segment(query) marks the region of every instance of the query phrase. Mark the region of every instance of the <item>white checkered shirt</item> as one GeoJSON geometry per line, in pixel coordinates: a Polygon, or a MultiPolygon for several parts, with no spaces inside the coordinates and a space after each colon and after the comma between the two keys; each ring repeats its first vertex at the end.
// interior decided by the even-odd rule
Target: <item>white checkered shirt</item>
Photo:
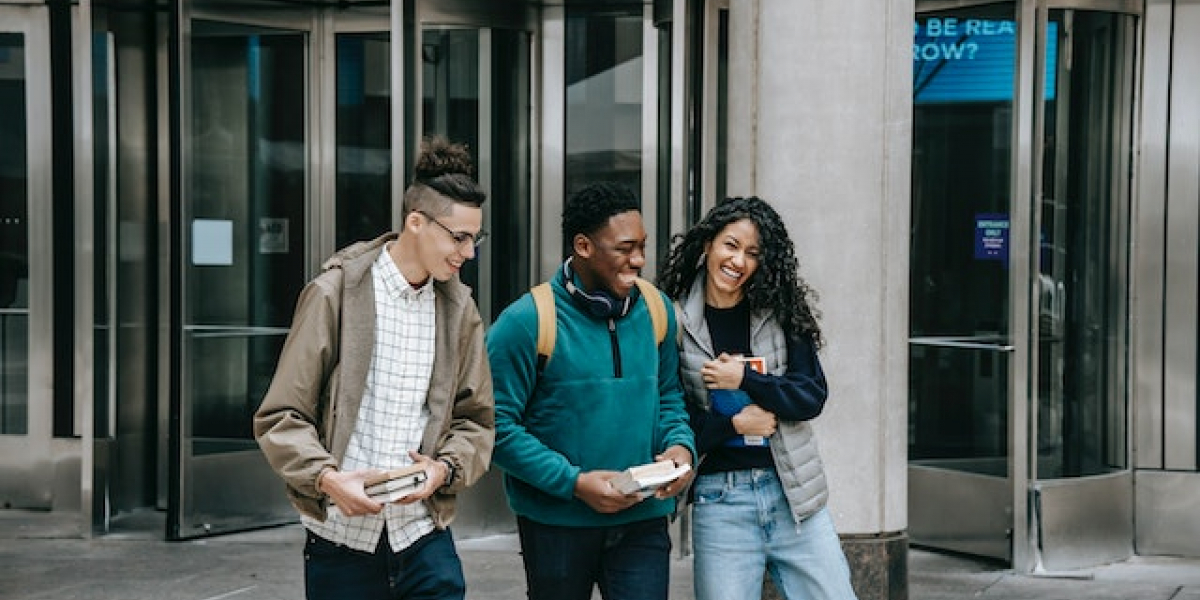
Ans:
{"type": "MultiPolygon", "coordinates": [[[[415,291],[403,277],[388,252],[389,243],[372,267],[376,315],[376,338],[365,390],[356,424],[340,468],[344,471],[372,468],[394,468],[412,464],[408,450],[418,450],[429,416],[426,400],[435,354],[435,299],[433,286],[430,282],[415,291]]],[[[302,519],[306,527],[324,539],[366,552],[374,552],[385,524],[393,551],[401,551],[435,528],[424,502],[409,504],[388,503],[380,514],[350,517],[331,511],[325,523],[306,517],[302,519]]]]}

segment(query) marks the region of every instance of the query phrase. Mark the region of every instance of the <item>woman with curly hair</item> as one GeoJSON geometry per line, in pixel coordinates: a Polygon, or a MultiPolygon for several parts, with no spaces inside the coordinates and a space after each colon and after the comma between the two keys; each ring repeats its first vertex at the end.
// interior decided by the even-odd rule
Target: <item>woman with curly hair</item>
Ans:
{"type": "Polygon", "coordinates": [[[675,301],[680,329],[681,374],[700,460],[692,491],[695,594],[698,600],[723,600],[760,597],[764,568],[785,599],[843,600],[855,598],[846,560],[826,505],[828,490],[810,420],[820,415],[827,397],[826,380],[816,352],[824,343],[813,306],[814,292],[799,275],[794,246],[777,211],[758,197],[737,198],[718,203],[691,231],[677,237],[657,284],[675,301]]]}

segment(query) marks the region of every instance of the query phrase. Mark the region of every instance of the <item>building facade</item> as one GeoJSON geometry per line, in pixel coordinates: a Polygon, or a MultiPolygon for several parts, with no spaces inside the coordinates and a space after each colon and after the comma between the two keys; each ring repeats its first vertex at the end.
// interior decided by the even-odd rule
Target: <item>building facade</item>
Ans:
{"type": "MultiPolygon", "coordinates": [[[[1185,0],[848,1],[817,3],[776,0],[572,1],[418,0],[291,3],[223,0],[0,2],[0,496],[6,507],[79,512],[83,535],[102,535],[146,510],[165,515],[165,538],[182,540],[296,519],[251,438],[249,418],[267,387],[300,288],[335,248],[395,227],[400,196],[420,137],[437,132],[470,144],[489,195],[484,226],[494,234],[465,273],[486,320],[554,269],[563,255],[558,223],[565,194],[594,178],[620,180],[640,191],[652,248],[649,275],[679,233],[724,195],[760,195],[779,207],[797,242],[802,271],[819,292],[832,396],[817,426],[831,484],[831,507],[864,597],[901,597],[908,543],[998,558],[1024,571],[1069,569],[1144,554],[1200,555],[1200,518],[1189,508],[1200,495],[1197,449],[1197,290],[1200,278],[1200,63],[1188,60],[1200,44],[1200,2],[1185,0]]],[[[496,474],[464,497],[460,536],[513,530],[496,474]]]]}

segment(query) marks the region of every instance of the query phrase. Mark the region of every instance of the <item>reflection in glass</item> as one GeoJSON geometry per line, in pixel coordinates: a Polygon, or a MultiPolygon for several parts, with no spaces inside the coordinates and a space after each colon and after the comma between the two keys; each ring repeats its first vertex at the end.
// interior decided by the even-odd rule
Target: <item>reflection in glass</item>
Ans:
{"type": "Polygon", "coordinates": [[[917,18],[913,54],[914,112],[910,305],[911,338],[929,343],[910,343],[910,419],[909,450],[911,460],[944,459],[938,463],[1002,476],[1006,473],[1008,400],[1007,355],[999,349],[1010,337],[1007,235],[1011,169],[1010,139],[1016,40],[1011,4],[942,13],[923,13],[917,18]]]}
{"type": "Polygon", "coordinates": [[[391,100],[389,66],[389,42],[387,33],[341,34],[337,35],[336,190],[336,247],[341,248],[355,241],[374,238],[392,229],[391,202],[392,155],[391,150],[391,100]]]}
{"type": "Polygon", "coordinates": [[[193,235],[185,249],[186,394],[192,406],[192,436],[242,439],[251,444],[250,420],[268,386],[306,273],[304,264],[307,143],[305,137],[305,36],[293,33],[253,32],[214,23],[196,22],[192,42],[192,102],[188,204],[185,208],[186,231],[193,235]]]}
{"type": "Polygon", "coordinates": [[[1125,169],[1129,163],[1130,115],[1131,71],[1124,59],[1130,41],[1127,17],[1118,14],[1051,10],[1047,36],[1071,58],[1050,64],[1059,77],[1049,82],[1045,112],[1045,164],[1041,213],[1038,325],[1039,329],[1037,452],[1039,478],[1096,475],[1126,466],[1126,419],[1124,319],[1127,246],[1122,235],[1127,194],[1125,169]]]}
{"type": "Polygon", "coordinates": [[[0,33],[0,115],[4,115],[0,120],[0,434],[26,434],[28,430],[29,320],[29,218],[25,56],[23,35],[15,33],[0,33]]]}
{"type": "Polygon", "coordinates": [[[613,14],[609,9],[602,15],[569,6],[567,10],[565,43],[566,47],[566,161],[564,177],[566,196],[591,182],[603,180],[620,182],[637,193],[641,192],[643,70],[643,19],[640,5],[627,14],[613,14]]]}

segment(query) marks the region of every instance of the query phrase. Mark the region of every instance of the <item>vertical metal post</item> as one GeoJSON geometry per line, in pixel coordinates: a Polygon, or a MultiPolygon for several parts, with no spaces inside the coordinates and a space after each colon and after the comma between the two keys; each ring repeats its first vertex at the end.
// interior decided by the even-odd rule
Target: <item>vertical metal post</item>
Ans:
{"type": "Polygon", "coordinates": [[[73,397],[74,401],[75,429],[82,437],[80,472],[81,530],[86,538],[92,535],[95,456],[94,451],[96,437],[95,392],[93,331],[95,322],[94,301],[96,292],[94,275],[95,245],[94,159],[93,138],[92,16],[90,0],[81,0],[73,12],[71,21],[72,69],[72,104],[74,108],[74,251],[73,278],[75,288],[72,292],[79,300],[74,303],[73,397]]]}
{"type": "MultiPolygon", "coordinates": [[[[642,216],[646,231],[652,234],[650,249],[658,243],[658,205],[663,200],[657,197],[658,183],[658,154],[672,151],[658,144],[659,93],[658,86],[659,49],[657,37],[658,32],[654,22],[654,6],[650,3],[644,5],[642,17],[642,97],[641,117],[642,121],[641,158],[641,187],[639,194],[642,201],[642,216]]],[[[657,252],[647,251],[643,276],[650,277],[657,272],[657,252]]]]}
{"type": "Polygon", "coordinates": [[[1044,14],[1039,14],[1040,0],[1023,0],[1018,3],[1016,18],[1018,27],[1013,105],[1012,186],[1009,259],[1010,337],[1014,348],[1009,369],[1009,395],[1008,426],[1009,430],[1008,477],[1012,493],[1012,564],[1017,572],[1030,572],[1035,564],[1031,544],[1028,488],[1031,386],[1035,384],[1031,372],[1031,307],[1034,300],[1030,282],[1034,240],[1032,220],[1040,189],[1040,172],[1035,159],[1038,125],[1041,121],[1036,94],[1038,65],[1036,57],[1038,31],[1044,24],[1044,14]]]}
{"type": "Polygon", "coordinates": [[[563,243],[559,222],[564,200],[566,121],[565,105],[566,99],[565,62],[566,6],[545,6],[542,13],[542,48],[537,60],[541,65],[540,96],[542,100],[541,111],[540,160],[535,158],[542,171],[536,195],[535,217],[537,224],[531,232],[542,246],[534,255],[540,258],[531,275],[536,282],[551,276],[563,258],[561,250],[563,243]]]}
{"type": "MultiPolygon", "coordinates": [[[[402,199],[406,184],[406,160],[407,154],[406,141],[406,89],[405,82],[410,66],[406,61],[405,43],[407,38],[405,30],[406,13],[411,10],[411,0],[391,0],[389,14],[390,28],[390,38],[389,49],[390,53],[391,125],[391,189],[393,230],[401,230],[404,217],[402,209],[402,199]]],[[[414,100],[419,109],[419,97],[414,100]]]]}

